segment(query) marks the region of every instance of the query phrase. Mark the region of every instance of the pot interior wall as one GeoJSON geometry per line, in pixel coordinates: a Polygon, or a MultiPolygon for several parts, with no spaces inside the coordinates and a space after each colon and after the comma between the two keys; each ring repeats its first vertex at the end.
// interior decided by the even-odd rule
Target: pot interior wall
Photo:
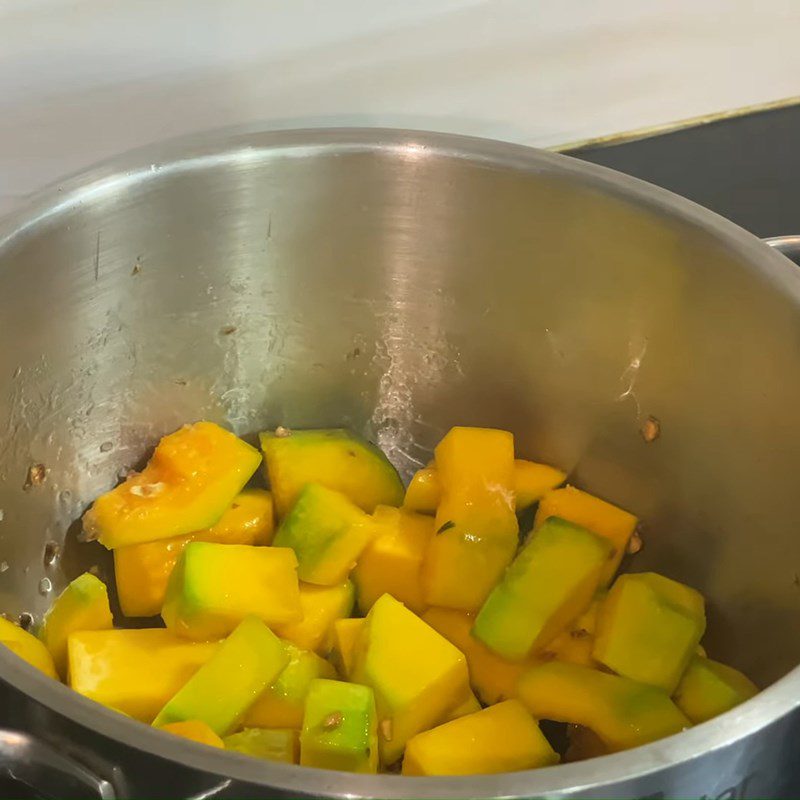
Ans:
{"type": "Polygon", "coordinates": [[[579,180],[552,160],[519,168],[413,146],[327,148],[242,147],[123,174],[56,198],[51,209],[0,246],[0,562],[0,610],[41,615],[64,582],[93,563],[109,578],[110,561],[99,545],[78,545],[73,524],[94,496],[115,484],[121,471],[141,463],[158,437],[186,421],[208,417],[247,435],[267,426],[351,425],[382,444],[405,476],[429,459],[436,440],[454,423],[512,428],[520,455],[568,468],[571,481],[635,511],[644,521],[644,546],[632,568],[655,569],[700,588],[709,598],[708,651],[768,682],[800,662],[800,540],[793,468],[800,460],[800,433],[791,413],[800,403],[796,280],[786,275],[782,289],[715,235],[657,207],[579,180]],[[647,445],[639,430],[649,414],[661,420],[661,438],[647,445]],[[45,483],[23,490],[30,465],[46,465],[45,483]],[[48,541],[62,548],[54,564],[44,561],[48,541]]]}

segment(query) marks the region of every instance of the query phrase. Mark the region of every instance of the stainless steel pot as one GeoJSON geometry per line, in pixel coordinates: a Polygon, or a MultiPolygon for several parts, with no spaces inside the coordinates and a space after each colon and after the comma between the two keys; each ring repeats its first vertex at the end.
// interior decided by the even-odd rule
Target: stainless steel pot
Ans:
{"type": "Polygon", "coordinates": [[[349,425],[375,436],[405,474],[427,459],[438,437],[454,422],[513,428],[520,453],[568,468],[572,480],[635,511],[648,524],[636,568],[655,568],[702,589],[710,601],[708,651],[770,686],[760,696],[716,720],[643,748],[583,763],[509,775],[435,780],[356,776],[270,764],[184,742],[101,708],[31,670],[0,648],[0,676],[11,689],[11,715],[29,733],[0,735],[0,763],[77,794],[218,797],[759,797],[779,795],[797,752],[794,736],[800,695],[800,545],[795,468],[800,461],[800,275],[790,262],[724,219],[655,187],[560,156],[487,141],[412,132],[338,130],[277,133],[242,131],[152,147],[63,183],[0,225],[0,510],[0,609],[39,617],[68,578],[93,563],[108,577],[108,560],[101,547],[76,544],[74,520],[166,431],[200,416],[226,422],[243,434],[273,425],[349,425]],[[661,439],[647,445],[639,429],[649,414],[661,421],[661,439]],[[40,463],[47,469],[44,483],[30,486],[29,468],[40,463]]]}

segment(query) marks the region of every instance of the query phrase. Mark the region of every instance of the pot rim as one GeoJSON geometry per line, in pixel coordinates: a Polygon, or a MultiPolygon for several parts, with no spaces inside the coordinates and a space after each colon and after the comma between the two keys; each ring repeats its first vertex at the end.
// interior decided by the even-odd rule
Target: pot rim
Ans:
{"type": "MultiPolygon", "coordinates": [[[[800,305],[800,275],[789,261],[737,225],[692,202],[643,181],[563,155],[509,143],[442,133],[380,128],[331,128],[274,131],[252,124],[187,136],[143,147],[90,168],[37,192],[0,222],[0,251],[66,210],[115,189],[172,173],[227,163],[247,164],[276,156],[300,157],[311,152],[390,152],[412,162],[434,156],[467,160],[490,168],[546,174],[575,179],[585,187],[662,213],[709,235],[800,305]]],[[[611,785],[657,772],[669,766],[683,764],[748,737],[800,707],[800,666],[744,704],[706,723],[636,749],[576,763],[500,775],[430,778],[411,778],[393,775],[356,775],[268,762],[205,747],[163,732],[107,709],[45,676],[0,647],[0,678],[47,708],[95,732],[140,751],[178,763],[211,776],[265,786],[293,794],[347,798],[369,797],[506,798],[541,796],[611,785]]]]}

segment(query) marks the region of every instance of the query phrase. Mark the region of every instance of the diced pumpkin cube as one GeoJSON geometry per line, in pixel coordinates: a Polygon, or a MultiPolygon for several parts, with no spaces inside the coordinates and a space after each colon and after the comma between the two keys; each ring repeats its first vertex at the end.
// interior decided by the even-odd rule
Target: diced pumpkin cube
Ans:
{"type": "Polygon", "coordinates": [[[476,695],[470,690],[465,699],[460,702],[445,714],[443,721],[446,722],[457,719],[481,710],[482,707],[476,695]]]}
{"type": "Polygon", "coordinates": [[[407,744],[402,771],[404,775],[417,776],[487,774],[525,770],[556,764],[559,758],[526,708],[516,700],[509,700],[452,721],[416,735],[407,744]]]}
{"type": "Polygon", "coordinates": [[[246,728],[239,732],[225,737],[223,741],[226,749],[267,760],[295,764],[299,762],[299,731],[294,729],[286,729],[246,728]]]}
{"type": "Polygon", "coordinates": [[[357,640],[364,623],[364,618],[352,618],[350,619],[342,619],[334,621],[333,643],[330,658],[341,678],[348,680],[353,667],[357,640]]]}
{"type": "Polygon", "coordinates": [[[39,636],[50,652],[59,674],[66,679],[67,665],[67,643],[69,635],[74,632],[86,630],[105,630],[113,627],[113,620],[110,608],[106,586],[100,579],[88,572],[81,575],[70,583],[55,601],[45,616],[39,636]]]}
{"type": "Polygon", "coordinates": [[[299,578],[308,583],[330,586],[340,584],[345,580],[373,535],[374,525],[370,517],[354,504],[344,495],[318,484],[308,484],[301,490],[295,504],[281,522],[274,540],[275,546],[292,548],[297,556],[299,578]]]}
{"type": "Polygon", "coordinates": [[[542,650],[563,630],[588,608],[597,589],[601,573],[607,563],[612,549],[607,540],[581,527],[551,516],[530,538],[507,571],[503,579],[494,589],[475,619],[474,635],[495,652],[509,660],[522,660],[542,650]]]}
{"type": "Polygon", "coordinates": [[[302,725],[306,696],[312,680],[319,678],[336,678],[332,665],[311,651],[302,649],[291,642],[283,641],[289,661],[278,677],[258,698],[246,713],[243,723],[245,727],[254,728],[299,729],[302,725]]]}
{"type": "Polygon", "coordinates": [[[441,497],[441,490],[438,473],[435,467],[426,467],[418,470],[413,476],[406,490],[403,505],[407,510],[425,514],[435,514],[441,497]]]}
{"type": "Polygon", "coordinates": [[[600,607],[596,636],[592,653],[594,659],[617,673],[637,681],[659,687],[671,695],[692,658],[705,629],[704,602],[702,596],[693,589],[654,573],[623,574],[617,579],[600,607]]]}
{"type": "Polygon", "coordinates": [[[249,488],[240,492],[216,524],[207,529],[194,533],[195,540],[230,544],[270,545],[274,535],[274,506],[271,492],[257,488],[249,488]]]}
{"type": "Polygon", "coordinates": [[[258,467],[262,457],[258,452],[236,436],[213,423],[199,422],[185,427],[161,439],[144,471],[131,475],[119,486],[98,498],[84,516],[83,525],[88,538],[96,538],[108,549],[183,535],[211,527],[217,522],[258,467]]]}
{"type": "MultiPolygon", "coordinates": [[[[547,465],[521,459],[515,459],[513,484],[515,496],[515,507],[517,512],[523,511],[535,503],[549,491],[560,485],[566,478],[566,473],[547,465]]],[[[409,510],[425,514],[435,514],[441,495],[439,476],[434,465],[419,470],[415,473],[407,489],[403,506],[409,510]]]]}
{"type": "Polygon", "coordinates": [[[422,572],[424,598],[427,604],[475,612],[479,608],[512,559],[518,545],[518,524],[514,509],[514,441],[510,432],[489,429],[455,427],[444,437],[435,450],[436,464],[441,485],[441,498],[435,517],[435,534],[427,549],[422,572]]]}
{"type": "Polygon", "coordinates": [[[343,494],[365,512],[371,513],[377,505],[400,505],[403,498],[403,485],[396,471],[381,450],[351,431],[343,429],[319,429],[270,432],[260,433],[260,442],[264,456],[267,479],[273,492],[278,516],[285,516],[296,501],[301,491],[307,484],[316,483],[343,494]]]}
{"type": "Polygon", "coordinates": [[[614,551],[601,576],[600,585],[605,586],[611,582],[626,551],[628,543],[638,523],[638,519],[627,511],[571,486],[567,486],[546,493],[540,500],[534,523],[534,530],[540,527],[549,517],[556,516],[588,529],[605,538],[612,544],[614,551]]]}
{"type": "Polygon", "coordinates": [[[188,535],[117,548],[113,551],[114,559],[114,571],[118,597],[123,614],[128,617],[145,617],[159,615],[165,599],[168,582],[176,563],[187,544],[196,539],[192,533],[188,535]]]}
{"type": "Polygon", "coordinates": [[[431,627],[389,595],[383,595],[373,606],[366,618],[357,642],[351,680],[374,688],[380,727],[379,744],[383,766],[391,765],[401,757],[407,740],[412,736],[441,722],[449,711],[467,696],[469,677],[464,655],[431,627]]]}
{"type": "Polygon", "coordinates": [[[471,685],[480,698],[485,704],[490,705],[516,696],[516,684],[523,671],[530,665],[526,662],[514,662],[503,659],[471,634],[474,618],[464,612],[440,608],[430,608],[422,615],[422,619],[441,634],[466,656],[471,685]]]}
{"type": "Polygon", "coordinates": [[[422,589],[421,566],[428,546],[434,534],[434,521],[431,517],[392,507],[378,506],[373,516],[375,534],[360,557],[353,574],[359,611],[365,615],[383,593],[390,594],[417,614],[421,613],[425,607],[422,589]]]}
{"type": "Polygon", "coordinates": [[[758,693],[758,689],[754,683],[741,672],[729,666],[701,656],[695,656],[691,661],[676,690],[673,698],[676,704],[694,724],[699,724],[723,713],[746,701],[758,693]]]}
{"type": "Polygon", "coordinates": [[[662,690],[621,677],[579,665],[556,661],[552,661],[533,667],[523,674],[518,685],[518,696],[536,718],[582,725],[594,731],[612,752],[635,747],[674,734],[690,726],[690,722],[662,690]]]}
{"type": "Polygon", "coordinates": [[[273,507],[270,493],[261,489],[246,489],[237,495],[233,502],[216,524],[207,529],[183,536],[117,548],[113,551],[117,592],[123,614],[132,617],[157,615],[161,611],[169,577],[184,547],[191,541],[215,542],[224,544],[269,545],[274,532],[273,507]]]}
{"type": "Polygon", "coordinates": [[[0,645],[3,645],[29,664],[50,677],[58,680],[58,675],[50,652],[44,644],[32,634],[0,616],[0,645]]]}
{"type": "Polygon", "coordinates": [[[548,465],[521,459],[515,459],[514,486],[517,512],[523,511],[539,501],[550,491],[564,482],[566,478],[566,473],[548,465]]]}
{"type": "Polygon", "coordinates": [[[50,654],[41,641],[36,640],[36,645],[27,640],[20,640],[4,641],[0,640],[0,644],[33,667],[39,670],[49,677],[59,681],[59,678],[50,654]]]}
{"type": "Polygon", "coordinates": [[[190,642],[163,629],[133,629],[125,630],[86,631],[71,634],[68,640],[69,684],[71,688],[87,697],[146,723],[150,723],[163,706],[216,651],[218,644],[190,642]]]}
{"type": "Polygon", "coordinates": [[[176,722],[163,725],[160,730],[185,738],[198,743],[218,748],[224,748],[223,740],[204,722],[197,720],[188,720],[186,721],[176,722]]]}
{"type": "MultiPolygon", "coordinates": [[[[647,573],[638,573],[637,577],[650,586],[672,604],[683,609],[689,614],[699,619],[705,620],[705,601],[701,593],[686,585],[657,573],[649,572],[647,573]]],[[[695,652],[700,646],[699,642],[695,647],[695,652]]],[[[629,580],[631,576],[627,575],[625,580],[629,580]]],[[[601,609],[605,608],[604,604],[601,609]]]]}
{"type": "Polygon", "coordinates": [[[226,636],[248,615],[255,615],[269,625],[298,621],[302,615],[294,552],[287,548],[192,542],[185,547],[169,580],[162,615],[168,628],[179,635],[198,640],[209,640],[226,636]]]}
{"type": "Polygon", "coordinates": [[[378,764],[377,725],[374,695],[372,689],[366,686],[327,679],[317,679],[312,682],[307,695],[303,726],[300,736],[300,764],[307,766],[360,773],[376,773],[378,764]]]}
{"type": "Polygon", "coordinates": [[[599,609],[603,597],[594,600],[587,610],[576,619],[566,630],[561,633],[547,645],[541,656],[545,659],[553,657],[559,660],[593,667],[596,663],[592,656],[599,609]]]}
{"type": "Polygon", "coordinates": [[[281,637],[292,642],[300,648],[327,655],[333,644],[333,626],[336,620],[349,616],[352,611],[354,603],[354,586],[349,580],[335,586],[319,586],[303,583],[299,586],[302,617],[299,621],[274,626],[275,633],[281,637]]]}
{"type": "Polygon", "coordinates": [[[257,698],[278,676],[290,659],[283,644],[260,619],[251,616],[244,619],[212,655],[161,709],[153,724],[157,727],[176,722],[191,720],[204,721],[219,737],[231,733],[257,698]]]}

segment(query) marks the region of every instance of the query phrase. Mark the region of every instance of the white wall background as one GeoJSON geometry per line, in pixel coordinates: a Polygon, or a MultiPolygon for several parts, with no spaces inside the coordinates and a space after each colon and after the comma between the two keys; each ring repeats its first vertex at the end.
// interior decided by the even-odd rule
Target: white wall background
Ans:
{"type": "Polygon", "coordinates": [[[545,146],[642,127],[800,94],[800,0],[0,0],[0,202],[8,203],[39,186],[111,154],[164,137],[216,126],[263,120],[274,126],[341,125],[384,125],[448,130],[545,146]]]}

